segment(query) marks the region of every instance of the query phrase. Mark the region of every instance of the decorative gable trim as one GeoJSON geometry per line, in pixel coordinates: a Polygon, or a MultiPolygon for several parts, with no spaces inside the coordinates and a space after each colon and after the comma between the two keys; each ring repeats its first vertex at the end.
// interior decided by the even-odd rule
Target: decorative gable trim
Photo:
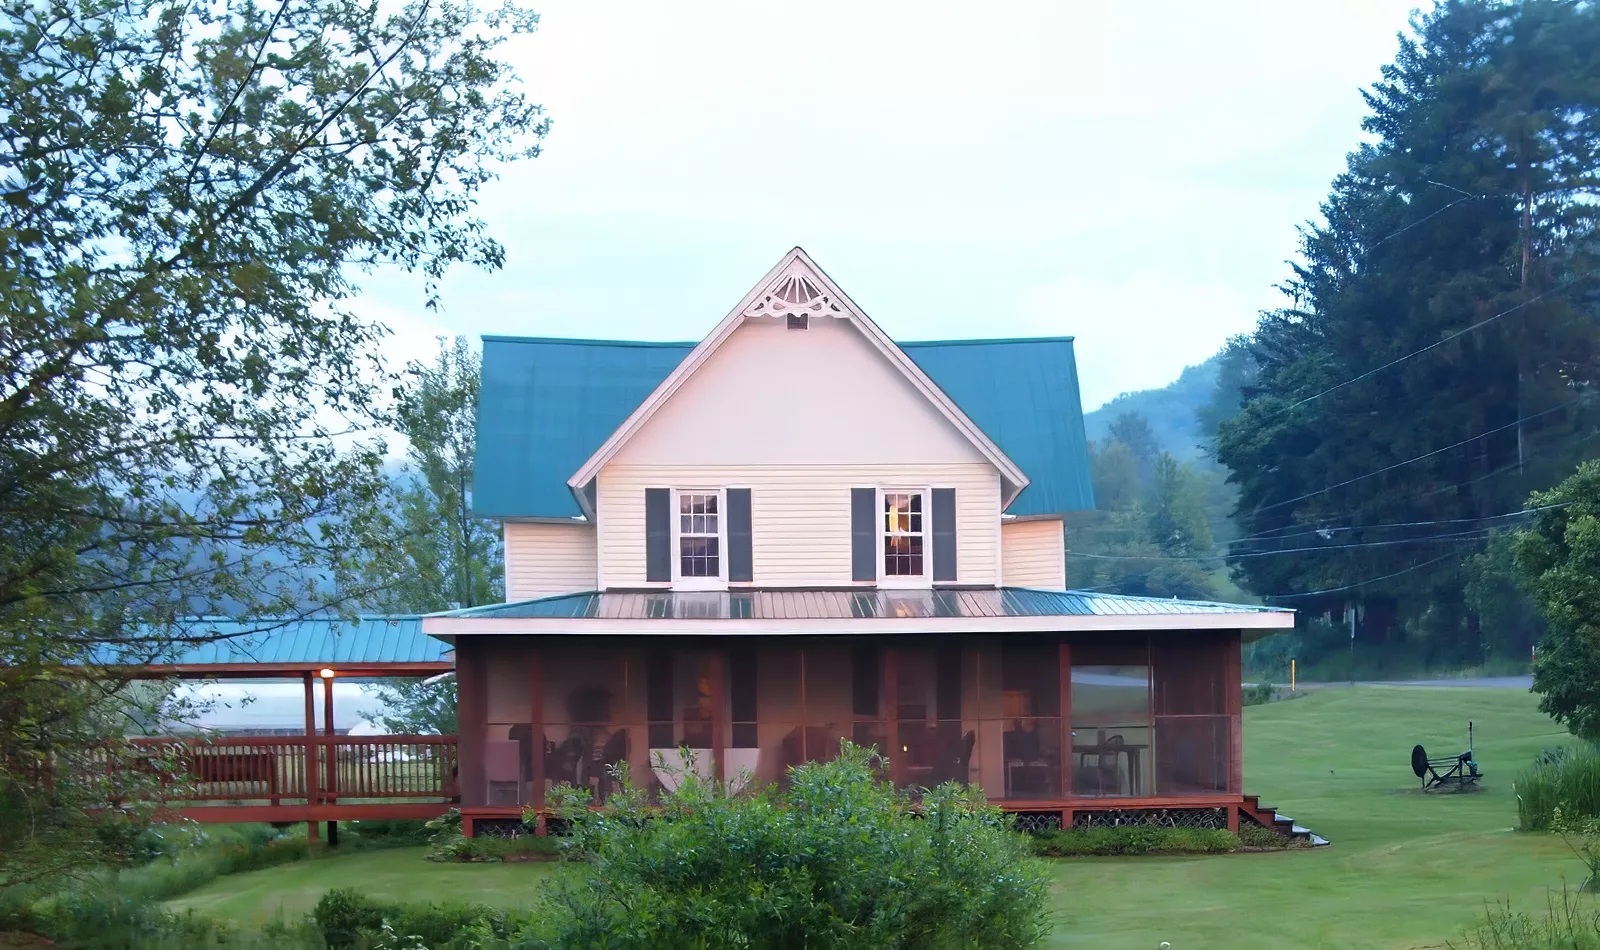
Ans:
{"type": "Polygon", "coordinates": [[[777,263],[718,325],[624,421],[567,482],[584,513],[591,519],[596,515],[586,491],[604,465],[610,461],[684,383],[714,354],[748,316],[781,318],[792,312],[851,319],[869,342],[1002,474],[1002,512],[1030,482],[1027,476],[998,447],[799,247],[795,247],[777,263]]]}

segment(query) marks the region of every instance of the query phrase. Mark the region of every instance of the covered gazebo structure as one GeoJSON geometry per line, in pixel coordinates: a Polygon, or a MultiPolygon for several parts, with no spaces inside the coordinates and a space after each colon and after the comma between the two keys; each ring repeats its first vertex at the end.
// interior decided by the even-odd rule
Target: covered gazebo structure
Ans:
{"type": "Polygon", "coordinates": [[[107,672],[121,679],[212,681],[300,681],[304,688],[304,733],[299,735],[223,736],[204,733],[132,738],[131,743],[160,765],[164,804],[168,811],[201,822],[307,823],[309,837],[318,837],[318,822],[328,822],[330,841],[336,841],[338,820],[427,819],[443,813],[459,801],[456,735],[337,735],[334,728],[334,683],[341,681],[454,675],[454,654],[448,645],[423,633],[419,616],[369,616],[351,620],[334,619],[196,620],[176,639],[191,644],[171,652],[162,662],[135,666],[107,664],[107,672]],[[318,691],[323,708],[322,729],[317,728],[318,691]]]}

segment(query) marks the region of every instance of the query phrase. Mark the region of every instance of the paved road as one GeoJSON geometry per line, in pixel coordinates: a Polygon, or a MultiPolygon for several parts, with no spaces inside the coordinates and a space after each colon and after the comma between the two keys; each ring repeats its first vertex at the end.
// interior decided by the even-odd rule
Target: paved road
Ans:
{"type": "MultiPolygon", "coordinates": [[[[1491,677],[1396,681],[1360,681],[1355,685],[1368,686],[1382,685],[1393,686],[1457,687],[1520,689],[1526,690],[1531,688],[1532,676],[1511,676],[1509,677],[1491,677]]],[[[1324,683],[1302,682],[1296,685],[1301,689],[1313,689],[1349,686],[1348,682],[1328,682],[1324,683]]]]}

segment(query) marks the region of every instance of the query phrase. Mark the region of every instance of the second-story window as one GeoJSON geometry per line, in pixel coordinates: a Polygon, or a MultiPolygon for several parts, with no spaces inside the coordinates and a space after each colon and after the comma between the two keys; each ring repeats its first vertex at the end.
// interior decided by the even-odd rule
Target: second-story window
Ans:
{"type": "Polygon", "coordinates": [[[720,492],[678,492],[678,554],[680,578],[714,581],[722,577],[721,525],[720,492]]]}
{"type": "Polygon", "coordinates": [[[885,577],[918,578],[924,576],[925,548],[925,512],[924,493],[919,491],[884,491],[882,495],[884,517],[883,554],[885,577]]]}

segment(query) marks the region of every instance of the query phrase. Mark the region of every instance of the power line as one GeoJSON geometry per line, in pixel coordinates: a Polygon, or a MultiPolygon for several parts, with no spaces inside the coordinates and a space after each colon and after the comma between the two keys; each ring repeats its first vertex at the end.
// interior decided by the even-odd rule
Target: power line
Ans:
{"type": "Polygon", "coordinates": [[[1231,560],[1313,552],[1369,548],[1444,541],[1467,541],[1484,540],[1488,535],[1480,530],[1420,538],[1400,539],[1332,545],[1311,546],[1234,554],[1188,555],[1121,555],[1080,552],[1074,553],[1069,550],[1069,556],[1106,560],[1191,561],[1207,561],[1225,557],[1231,560]]]}
{"type": "Polygon", "coordinates": [[[1296,503],[1354,483],[1461,447],[1486,437],[1569,407],[1578,403],[1581,399],[1575,398],[1547,409],[1534,413],[1452,444],[1376,470],[1339,482],[1335,484],[1282,501],[1257,507],[1251,513],[1255,514],[1296,503]]]}
{"type": "Polygon", "coordinates": [[[1437,341],[1321,391],[1290,404],[1285,410],[1292,410],[1419,355],[1423,354],[1521,309],[1547,296],[1552,291],[1544,291],[1537,295],[1447,336],[1437,341]]]}
{"type": "MultiPolygon", "coordinates": [[[[1479,483],[1522,467],[1527,459],[1563,447],[1574,447],[1590,441],[1600,435],[1600,429],[1588,432],[1574,432],[1554,441],[1532,447],[1525,452],[1522,459],[1508,463],[1484,474],[1455,483],[1438,486],[1422,492],[1416,498],[1426,498],[1445,492],[1479,483]]],[[[1301,526],[1298,524],[1290,524],[1251,535],[1230,539],[1227,543],[1256,540],[1267,540],[1300,536],[1313,532],[1282,533],[1301,526]]],[[[1515,517],[1546,509],[1540,508],[1485,517],[1481,519],[1459,519],[1463,521],[1473,521],[1515,517]]],[[[1386,526],[1381,524],[1371,526],[1353,525],[1329,530],[1349,530],[1386,526]]],[[[1325,518],[1332,520],[1351,516],[1349,512],[1329,513],[1325,518]]]]}
{"type": "Polygon", "coordinates": [[[1454,186],[1431,180],[1424,180],[1428,184],[1448,189],[1464,196],[1441,207],[1419,219],[1391,232],[1383,237],[1366,246],[1369,251],[1375,248],[1396,236],[1422,224],[1436,216],[1460,204],[1470,200],[1479,200],[1498,196],[1487,194],[1472,194],[1454,186]]]}
{"type": "Polygon", "coordinates": [[[1406,574],[1435,564],[1455,556],[1459,556],[1462,552],[1454,551],[1389,574],[1363,580],[1352,584],[1318,590],[1297,593],[1264,595],[1264,599],[1283,599],[1323,595],[1351,590],[1406,574]]]}
{"type": "MultiPolygon", "coordinates": [[[[1317,528],[1282,534],[1272,533],[1286,529],[1274,529],[1254,535],[1228,539],[1224,543],[1231,545],[1243,542],[1262,540],[1278,540],[1337,532],[1362,531],[1407,527],[1417,527],[1484,522],[1524,517],[1542,511],[1565,507],[1570,503],[1558,504],[1494,515],[1457,519],[1443,519],[1423,521],[1361,524],[1317,528]]],[[[1297,527],[1289,524],[1286,528],[1297,527]]],[[[1460,486],[1445,486],[1449,488],[1460,486]]]]}

